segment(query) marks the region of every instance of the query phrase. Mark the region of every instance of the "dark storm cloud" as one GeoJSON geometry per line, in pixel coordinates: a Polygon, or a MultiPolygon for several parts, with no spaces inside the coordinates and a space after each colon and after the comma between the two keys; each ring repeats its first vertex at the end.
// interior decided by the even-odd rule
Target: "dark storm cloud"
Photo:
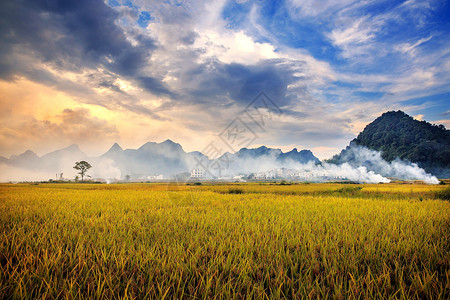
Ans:
{"type": "Polygon", "coordinates": [[[173,97],[177,96],[172,92],[170,90],[167,86],[159,80],[153,77],[145,76],[137,78],[139,83],[142,87],[156,95],[165,95],[173,97]]]}
{"type": "MultiPolygon", "coordinates": [[[[138,106],[140,101],[127,96],[117,85],[114,78],[124,77],[145,90],[157,96],[166,96],[171,99],[172,104],[161,106],[159,111],[181,102],[209,106],[218,104],[227,105],[234,103],[245,106],[263,90],[281,107],[289,107],[297,98],[287,94],[288,85],[299,80],[286,60],[264,60],[255,65],[247,65],[236,63],[227,64],[211,58],[201,63],[196,63],[202,49],[191,49],[189,53],[169,52],[178,63],[165,70],[164,64],[150,63],[151,54],[157,49],[155,41],[142,33],[138,27],[130,26],[119,27],[122,22],[133,22],[133,16],[138,16],[135,8],[111,8],[100,0],[18,0],[16,1],[1,1],[0,9],[0,79],[12,79],[16,75],[24,76],[34,81],[50,86],[55,86],[63,90],[72,92],[80,83],[72,82],[49,72],[42,64],[50,65],[53,69],[78,73],[87,72],[84,78],[88,80],[89,86],[77,89],[88,95],[88,89],[94,87],[105,88],[120,95],[121,107],[131,107],[146,114],[150,112],[138,106]],[[170,72],[177,80],[174,86],[170,86],[161,80],[170,72]],[[91,81],[88,76],[94,76],[91,81]]],[[[198,36],[192,29],[192,16],[180,6],[158,11],[158,16],[164,32],[160,34],[170,37],[174,47],[181,44],[192,45],[198,36]]],[[[85,101],[111,107],[105,101],[93,98],[85,101]]]]}
{"type": "Polygon", "coordinates": [[[212,61],[198,65],[180,74],[183,82],[188,85],[187,91],[192,101],[200,103],[210,103],[220,96],[227,96],[232,100],[242,105],[247,105],[262,91],[266,92],[280,107],[289,105],[293,98],[287,96],[287,88],[289,84],[299,80],[290,68],[285,67],[283,60],[269,60],[262,62],[258,65],[245,65],[236,63],[226,64],[213,59],[212,61]]]}
{"type": "Polygon", "coordinates": [[[137,33],[133,38],[136,43],[132,45],[127,39],[122,29],[114,23],[120,15],[101,0],[43,0],[33,1],[19,0],[17,1],[2,1],[0,5],[0,53],[1,71],[0,76],[4,79],[10,79],[15,75],[23,75],[34,78],[36,74],[32,74],[27,64],[36,59],[53,67],[77,72],[87,68],[94,68],[101,66],[120,75],[131,77],[137,76],[142,66],[146,65],[152,50],[156,48],[154,40],[137,33]],[[23,61],[28,57],[30,61],[23,61]]]}

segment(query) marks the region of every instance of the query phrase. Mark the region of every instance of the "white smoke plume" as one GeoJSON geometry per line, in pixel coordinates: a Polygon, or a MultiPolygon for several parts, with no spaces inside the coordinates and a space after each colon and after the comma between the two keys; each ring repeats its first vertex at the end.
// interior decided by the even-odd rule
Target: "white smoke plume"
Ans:
{"type": "Polygon", "coordinates": [[[121,170],[118,168],[113,160],[108,158],[102,158],[96,160],[92,169],[92,177],[106,180],[108,183],[120,180],[121,178],[121,170]]]}
{"type": "Polygon", "coordinates": [[[398,159],[391,162],[385,161],[381,156],[382,153],[377,151],[371,150],[365,147],[354,145],[352,145],[341,153],[340,162],[346,162],[354,167],[359,166],[364,166],[369,170],[386,177],[390,177],[397,178],[401,180],[421,180],[429,184],[438,184],[439,180],[434,176],[425,172],[425,171],[416,164],[398,159]]]}
{"type": "Polygon", "coordinates": [[[276,155],[267,155],[256,157],[245,157],[245,158],[229,155],[227,160],[221,159],[221,163],[226,165],[219,175],[217,171],[213,169],[207,170],[216,176],[220,176],[225,179],[234,177],[240,175],[246,175],[253,174],[253,178],[258,179],[270,179],[280,178],[304,181],[310,181],[317,182],[339,180],[348,180],[357,182],[372,183],[386,183],[392,181],[388,178],[394,178],[402,180],[421,180],[429,184],[438,184],[439,180],[434,176],[427,173],[416,164],[398,160],[396,160],[390,163],[384,160],[379,152],[358,146],[350,146],[341,156],[338,164],[324,162],[319,165],[312,161],[306,164],[302,164],[289,159],[284,161],[277,160],[276,155]]]}

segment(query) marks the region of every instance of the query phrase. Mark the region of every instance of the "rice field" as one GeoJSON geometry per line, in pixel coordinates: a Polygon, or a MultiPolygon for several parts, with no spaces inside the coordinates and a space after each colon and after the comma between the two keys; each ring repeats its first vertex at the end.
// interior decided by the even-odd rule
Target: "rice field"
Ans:
{"type": "Polygon", "coordinates": [[[363,185],[345,184],[302,184],[282,185],[274,183],[214,184],[198,185],[149,184],[0,184],[0,298],[23,299],[47,298],[72,299],[139,299],[146,298],[169,299],[240,299],[244,298],[267,299],[324,299],[407,298],[450,299],[450,208],[448,185],[398,184],[363,185]]]}

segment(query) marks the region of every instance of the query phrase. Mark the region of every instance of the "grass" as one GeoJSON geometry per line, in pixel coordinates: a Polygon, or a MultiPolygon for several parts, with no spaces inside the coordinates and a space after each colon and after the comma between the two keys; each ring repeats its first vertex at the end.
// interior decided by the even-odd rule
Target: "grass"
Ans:
{"type": "Polygon", "coordinates": [[[229,188],[228,193],[231,194],[242,194],[246,192],[241,188],[229,188]]]}
{"type": "Polygon", "coordinates": [[[168,184],[78,184],[0,185],[0,298],[193,298],[198,299],[265,298],[269,299],[286,298],[421,298],[448,299],[450,295],[450,225],[450,202],[439,198],[449,192],[446,186],[387,184],[379,185],[305,184],[280,185],[260,184],[229,184],[213,185],[204,183],[198,186],[168,184]]]}
{"type": "Polygon", "coordinates": [[[444,200],[450,200],[450,187],[448,187],[444,189],[437,190],[435,194],[436,198],[444,200]]]}

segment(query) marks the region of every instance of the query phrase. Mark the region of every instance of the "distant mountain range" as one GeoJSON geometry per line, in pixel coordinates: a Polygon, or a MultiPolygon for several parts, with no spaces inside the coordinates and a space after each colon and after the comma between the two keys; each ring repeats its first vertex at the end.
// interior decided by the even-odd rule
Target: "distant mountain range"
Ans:
{"type": "Polygon", "coordinates": [[[259,171],[268,163],[270,167],[280,167],[294,163],[303,164],[311,161],[315,163],[321,162],[308,150],[300,150],[294,149],[285,153],[278,149],[268,148],[264,146],[253,149],[242,148],[236,153],[225,153],[221,157],[210,160],[207,156],[197,151],[186,153],[181,145],[170,140],[167,140],[161,143],[149,142],[136,149],[123,149],[116,143],[105,153],[97,157],[89,157],[79,149],[78,145],[72,145],[66,148],[52,152],[40,157],[30,150],[8,159],[3,157],[0,158],[0,163],[28,170],[45,171],[55,175],[61,173],[70,174],[74,172],[72,168],[75,162],[81,160],[87,160],[93,165],[92,172],[92,177],[121,179],[128,175],[133,179],[145,179],[161,175],[165,178],[174,178],[172,176],[190,173],[195,168],[206,170],[205,177],[215,177],[227,175],[231,176],[240,171],[259,171]],[[248,168],[243,168],[244,164],[248,168]]]}
{"type": "Polygon", "coordinates": [[[401,111],[390,111],[383,114],[365,127],[365,128],[355,139],[351,141],[349,147],[328,161],[332,163],[339,163],[351,161],[352,157],[350,149],[353,146],[362,146],[377,151],[381,151],[381,157],[389,162],[399,159],[415,163],[426,171],[442,178],[450,178],[450,130],[448,130],[442,125],[433,125],[425,121],[416,120],[412,117],[401,111]]]}
{"type": "MultiPolygon", "coordinates": [[[[235,153],[225,153],[220,157],[212,159],[197,151],[186,153],[181,145],[170,140],[161,143],[149,142],[136,149],[123,149],[116,143],[105,153],[98,157],[89,157],[75,145],[49,153],[41,157],[29,150],[19,155],[14,155],[9,158],[0,157],[0,166],[10,168],[9,172],[20,170],[28,170],[30,175],[26,177],[29,181],[35,175],[57,178],[62,172],[66,178],[72,179],[74,172],[73,167],[76,161],[85,160],[89,161],[93,167],[89,172],[93,178],[122,179],[129,176],[131,180],[142,180],[162,177],[166,179],[188,176],[193,169],[203,169],[205,178],[232,177],[239,174],[248,174],[283,168],[292,169],[304,169],[304,165],[308,164],[310,169],[322,162],[309,150],[300,150],[294,149],[288,152],[263,146],[253,149],[243,148],[235,153]]],[[[399,173],[399,169],[389,163],[398,160],[416,163],[426,171],[442,178],[450,178],[450,131],[443,126],[436,126],[424,121],[418,121],[400,111],[385,113],[368,125],[342,152],[326,162],[338,165],[348,164],[355,169],[363,165],[367,170],[389,177],[399,173]],[[371,150],[381,151],[381,155],[377,152],[371,150]]],[[[414,178],[413,174],[405,177],[406,178],[414,178]]],[[[1,181],[8,177],[2,176],[1,181]]],[[[17,172],[19,179],[21,173],[17,172]]]]}
{"type": "Polygon", "coordinates": [[[86,154],[81,151],[77,145],[74,144],[66,148],[51,152],[39,158],[33,151],[28,150],[23,153],[19,155],[15,155],[11,156],[9,160],[2,157],[1,160],[2,162],[13,166],[22,168],[26,169],[39,170],[53,170],[58,171],[59,166],[69,162],[74,164],[75,161],[84,160],[88,158],[86,154]]]}

